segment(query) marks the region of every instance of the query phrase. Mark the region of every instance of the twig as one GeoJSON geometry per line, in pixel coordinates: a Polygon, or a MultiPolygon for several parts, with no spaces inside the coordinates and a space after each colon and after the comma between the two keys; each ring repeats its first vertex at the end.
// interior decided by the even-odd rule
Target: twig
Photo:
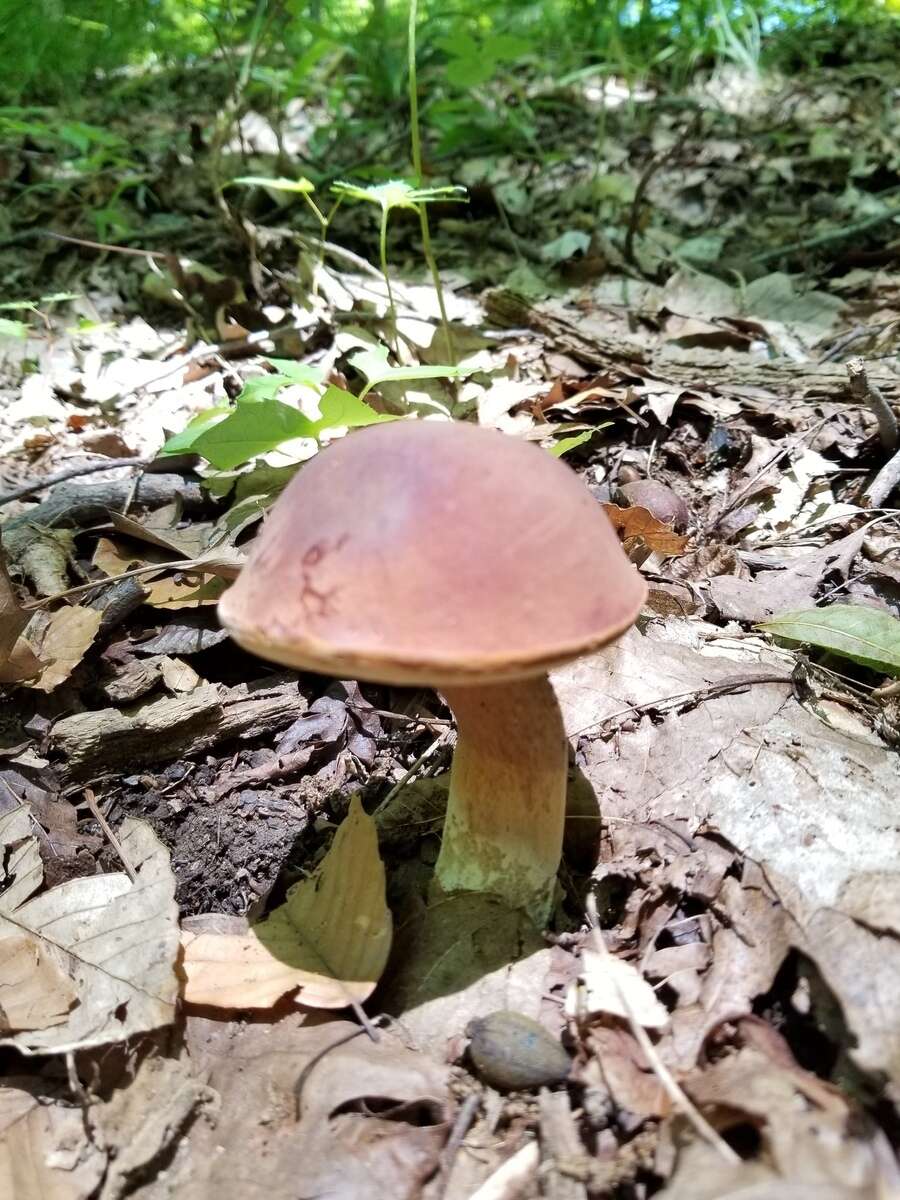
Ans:
{"type": "Polygon", "coordinates": [[[441,1179],[436,1188],[434,1200],[443,1200],[448,1188],[453,1166],[462,1143],[474,1120],[481,1102],[481,1096],[474,1092],[468,1095],[461,1106],[455,1120],[440,1160],[441,1179]]]}
{"type": "Polygon", "coordinates": [[[828,418],[823,418],[819,423],[790,439],[770,456],[757,471],[731,498],[717,515],[703,527],[704,533],[716,528],[727,514],[733,511],[754,489],[767,472],[779,462],[784,456],[789,455],[814,438],[827,422],[828,418]]]}
{"type": "Polygon", "coordinates": [[[377,807],[372,814],[373,818],[381,813],[412,778],[421,766],[448,738],[448,730],[444,730],[438,736],[412,764],[397,783],[393,786],[384,799],[377,807]]]}
{"type": "Polygon", "coordinates": [[[69,468],[39,479],[32,480],[0,495],[0,506],[35,494],[47,488],[71,479],[104,471],[130,467],[146,467],[154,461],[153,457],[132,456],[124,458],[110,459],[69,468]]]}
{"type": "MultiPolygon", "coordinates": [[[[329,1053],[366,1032],[375,1043],[380,1041],[377,1031],[377,1026],[391,1019],[385,1014],[381,1014],[370,1022],[367,1017],[360,1027],[348,1032],[320,1050],[310,1058],[301,1071],[294,1086],[295,1106],[295,1118],[299,1121],[302,1115],[302,1092],[309,1077],[316,1065],[329,1053]]],[[[358,1016],[362,1010],[355,1007],[358,1016]]]]}
{"type": "Polygon", "coordinates": [[[900,483],[900,451],[898,451],[881,469],[864,493],[863,500],[871,508],[880,508],[892,492],[900,483]]]}
{"type": "Polygon", "coordinates": [[[636,265],[634,251],[634,242],[640,221],[641,208],[645,194],[653,177],[670,159],[681,151],[688,138],[698,129],[702,114],[698,113],[693,121],[685,127],[680,137],[662,154],[652,157],[646,166],[636,186],[630,212],[629,221],[622,249],[623,255],[629,264],[636,265]]]}
{"type": "Polygon", "coordinates": [[[658,710],[664,705],[673,705],[688,701],[698,703],[721,696],[754,684],[764,684],[779,683],[793,686],[793,679],[791,675],[767,672],[754,675],[737,675],[700,688],[659,698],[654,700],[629,706],[608,715],[595,722],[572,733],[570,737],[578,737],[619,718],[658,710]]]}
{"type": "Polygon", "coordinates": [[[100,826],[107,839],[119,857],[132,883],[137,883],[137,875],[122,847],[116,835],[111,828],[96,802],[95,796],[91,788],[84,788],[84,798],[93,816],[100,826]]]}
{"type": "Polygon", "coordinates": [[[879,435],[883,447],[892,452],[898,447],[898,423],[893,411],[876,385],[868,379],[865,361],[862,357],[854,357],[845,363],[848,374],[851,392],[855,399],[867,405],[875,416],[878,423],[879,435]]]}
{"type": "MultiPolygon", "coordinates": [[[[685,1094],[661,1059],[646,1031],[637,1019],[629,997],[614,973],[610,972],[609,977],[613,984],[624,1009],[631,1032],[675,1108],[682,1112],[701,1138],[717,1151],[724,1161],[732,1165],[740,1165],[741,1159],[714,1129],[685,1094]]],[[[589,894],[586,902],[592,945],[602,957],[611,957],[600,930],[595,896],[589,894]]]]}
{"type": "Polygon", "coordinates": [[[525,1184],[532,1179],[540,1161],[539,1148],[537,1142],[528,1142],[507,1160],[470,1196],[469,1200],[510,1200],[520,1194],[525,1184]]]}
{"type": "MultiPolygon", "coordinates": [[[[753,257],[750,261],[753,265],[761,264],[802,251],[811,249],[836,241],[840,241],[888,222],[900,215],[900,208],[892,208],[858,222],[841,226],[817,235],[782,246],[753,257]]],[[[890,189],[891,193],[897,189],[890,189]]]]}

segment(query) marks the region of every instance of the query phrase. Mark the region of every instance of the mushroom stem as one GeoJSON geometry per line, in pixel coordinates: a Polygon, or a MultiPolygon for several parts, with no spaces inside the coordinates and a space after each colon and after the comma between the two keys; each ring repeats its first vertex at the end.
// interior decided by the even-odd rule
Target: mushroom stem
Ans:
{"type": "Polygon", "coordinates": [[[441,689],[457,720],[459,735],[452,765],[447,815],[434,879],[444,893],[464,891],[496,894],[512,907],[525,909],[539,926],[545,924],[550,912],[563,839],[567,772],[567,745],[561,713],[553,688],[545,675],[513,683],[441,689]]]}

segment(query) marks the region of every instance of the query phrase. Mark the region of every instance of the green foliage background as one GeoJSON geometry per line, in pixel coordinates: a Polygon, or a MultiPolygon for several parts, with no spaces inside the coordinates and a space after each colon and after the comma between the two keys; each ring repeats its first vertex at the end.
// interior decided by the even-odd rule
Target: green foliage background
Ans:
{"type": "MultiPolygon", "coordinates": [[[[360,84],[373,102],[402,97],[407,4],[402,0],[277,0],[218,4],[189,0],[0,0],[0,35],[4,61],[0,98],[5,104],[50,103],[73,97],[113,73],[125,78],[138,67],[189,65],[243,46],[258,14],[265,24],[264,50],[257,62],[257,79],[279,90],[298,92],[312,69],[330,54],[339,60],[344,85],[360,84]]],[[[450,4],[425,0],[420,7],[422,56],[425,63],[443,63],[450,81],[461,88],[482,83],[496,69],[515,61],[559,73],[599,64],[622,73],[650,72],[678,77],[698,64],[733,55],[735,45],[753,46],[755,31],[763,31],[763,54],[777,53],[811,61],[834,46],[836,28],[869,30],[866,40],[879,39],[896,24],[898,0],[837,0],[831,3],[761,0],[753,6],[742,0],[541,0],[531,2],[458,0],[450,4]]]]}

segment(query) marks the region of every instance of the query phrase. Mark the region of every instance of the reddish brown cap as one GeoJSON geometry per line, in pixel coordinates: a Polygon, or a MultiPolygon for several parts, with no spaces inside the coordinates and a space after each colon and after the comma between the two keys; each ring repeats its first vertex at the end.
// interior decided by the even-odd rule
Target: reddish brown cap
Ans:
{"type": "Polygon", "coordinates": [[[239,644],[269,660],[327,675],[413,685],[473,684],[527,677],[581,655],[614,639],[634,622],[645,596],[644,582],[624,554],[604,512],[572,471],[540,447],[473,425],[431,421],[399,421],[353,432],[304,465],[274,506],[240,576],[219,603],[220,620],[239,644]]]}

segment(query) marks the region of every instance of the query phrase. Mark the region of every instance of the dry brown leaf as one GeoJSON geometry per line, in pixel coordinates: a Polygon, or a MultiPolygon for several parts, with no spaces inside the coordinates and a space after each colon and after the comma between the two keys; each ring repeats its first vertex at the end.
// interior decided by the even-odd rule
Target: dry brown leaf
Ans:
{"type": "Polygon", "coordinates": [[[421,1200],[424,1181],[435,1172],[452,1108],[448,1068],[408,1048],[406,1036],[382,1029],[377,1044],[352,1022],[325,1020],[324,1015],[293,1012],[275,1022],[229,1022],[188,1016],[186,1035],[194,1069],[221,1098],[221,1109],[211,1120],[195,1121],[167,1172],[169,1195],[185,1200],[269,1200],[299,1196],[375,1200],[421,1200]]]}
{"type": "Polygon", "coordinates": [[[11,683],[34,677],[40,672],[43,664],[34,653],[30,644],[21,635],[31,615],[22,609],[0,551],[0,683],[11,683]]]}
{"type": "Polygon", "coordinates": [[[623,508],[607,502],[603,507],[622,541],[627,551],[636,545],[646,546],[650,551],[671,557],[682,555],[690,538],[675,533],[671,527],[658,520],[649,510],[641,506],[623,508]]]}
{"type": "Polygon", "coordinates": [[[172,1021],[178,988],[174,968],[178,945],[174,881],[167,852],[147,824],[128,818],[119,833],[122,851],[135,873],[134,882],[124,872],[91,875],[72,879],[35,895],[43,877],[37,839],[30,835],[32,817],[24,805],[0,817],[0,939],[27,934],[39,942],[42,951],[68,979],[78,999],[62,1021],[2,1034],[0,1042],[27,1054],[60,1053],[117,1042],[172,1021]]]}
{"type": "Polygon", "coordinates": [[[290,890],[287,901],[245,935],[183,933],[184,998],[188,1003],[221,1008],[270,1008],[286,993],[298,990],[298,1000],[308,1007],[344,1008],[352,1001],[363,1002],[374,989],[386,963],[391,941],[392,921],[385,899],[385,871],[379,855],[374,824],[355,797],[348,814],[336,834],[331,848],[315,874],[290,890]]]}
{"type": "Polygon", "coordinates": [[[682,1084],[691,1099],[719,1132],[750,1125],[759,1132],[758,1153],[736,1162],[727,1162],[710,1143],[695,1141],[686,1130],[683,1116],[672,1117],[669,1134],[678,1154],[674,1175],[658,1200],[721,1200],[722,1196],[751,1196],[756,1200],[873,1200],[898,1194],[900,1171],[884,1133],[872,1123],[863,1121],[844,1098],[804,1072],[776,1064],[756,1050],[745,1049],[691,1076],[682,1084]]]}
{"type": "Polygon", "coordinates": [[[50,616],[39,635],[38,652],[46,664],[39,677],[26,686],[48,693],[54,690],[68,678],[92,644],[100,625],[102,614],[100,610],[76,605],[59,609],[50,616]]]}
{"type": "Polygon", "coordinates": [[[662,1029],[669,1024],[669,1013],[657,998],[653,989],[633,965],[611,954],[585,948],[581,953],[580,980],[570,988],[566,998],[566,1014],[573,1019],[580,1015],[609,1014],[625,1019],[632,1018],[645,1028],[662,1029]]]}
{"type": "Polygon", "coordinates": [[[40,941],[31,934],[14,934],[0,940],[0,1034],[29,1030],[39,1030],[63,1023],[77,999],[77,993],[70,979],[48,956],[40,941]]]}
{"type": "Polygon", "coordinates": [[[41,1091],[42,1081],[37,1079],[10,1079],[7,1086],[0,1087],[0,1195],[6,1200],[80,1200],[93,1195],[104,1174],[106,1155],[84,1137],[84,1115],[78,1106],[46,1103],[41,1091]]]}
{"type": "Polygon", "coordinates": [[[171,563],[171,553],[157,545],[147,545],[139,553],[109,539],[99,538],[92,563],[107,575],[116,576],[137,567],[148,566],[159,568],[156,573],[166,578],[154,578],[154,572],[149,571],[143,578],[148,593],[145,602],[148,606],[168,609],[193,608],[216,603],[226,586],[226,580],[235,578],[239,569],[240,560],[236,553],[220,549],[207,552],[190,569],[171,563]]]}

